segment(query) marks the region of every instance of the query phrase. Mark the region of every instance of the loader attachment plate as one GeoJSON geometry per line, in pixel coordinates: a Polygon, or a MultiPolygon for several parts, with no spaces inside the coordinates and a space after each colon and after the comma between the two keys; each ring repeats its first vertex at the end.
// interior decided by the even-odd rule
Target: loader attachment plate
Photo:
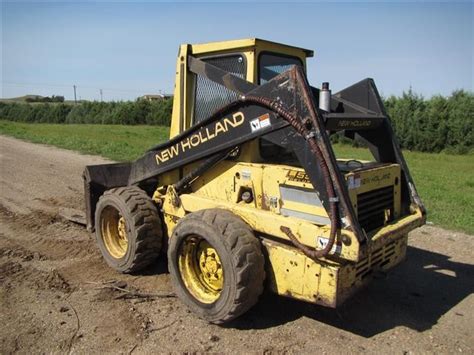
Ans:
{"type": "Polygon", "coordinates": [[[107,164],[86,166],[83,174],[85,195],[86,221],[87,230],[92,232],[94,229],[93,223],[94,219],[95,207],[100,197],[106,190],[117,187],[123,186],[127,186],[132,163],[118,163],[114,164],[107,164]]]}

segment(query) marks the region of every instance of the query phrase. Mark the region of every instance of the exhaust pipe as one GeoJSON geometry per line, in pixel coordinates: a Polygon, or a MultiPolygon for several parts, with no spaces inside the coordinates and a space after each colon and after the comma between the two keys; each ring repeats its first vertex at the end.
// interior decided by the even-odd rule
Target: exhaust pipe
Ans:
{"type": "Polygon", "coordinates": [[[327,112],[330,112],[331,92],[331,90],[329,90],[329,83],[327,82],[322,82],[322,87],[319,93],[319,109],[323,110],[327,112]]]}

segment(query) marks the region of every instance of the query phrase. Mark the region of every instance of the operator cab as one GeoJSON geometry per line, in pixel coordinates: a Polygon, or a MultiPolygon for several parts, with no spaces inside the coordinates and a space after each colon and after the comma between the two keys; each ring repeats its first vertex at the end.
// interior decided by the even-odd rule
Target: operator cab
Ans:
{"type": "MultiPolygon", "coordinates": [[[[185,70],[187,63],[187,55],[192,55],[197,58],[216,67],[254,84],[261,85],[266,83],[276,76],[284,72],[295,64],[306,70],[306,58],[313,57],[314,54],[312,50],[291,46],[254,38],[213,43],[186,45],[181,46],[177,69],[176,83],[181,83],[175,87],[172,126],[171,124],[170,139],[210,116],[218,109],[238,99],[237,93],[205,77],[185,70]]],[[[242,149],[239,160],[243,160],[255,162],[262,161],[281,164],[298,165],[297,159],[283,148],[277,146],[263,137],[252,142],[247,143],[242,149]]]]}

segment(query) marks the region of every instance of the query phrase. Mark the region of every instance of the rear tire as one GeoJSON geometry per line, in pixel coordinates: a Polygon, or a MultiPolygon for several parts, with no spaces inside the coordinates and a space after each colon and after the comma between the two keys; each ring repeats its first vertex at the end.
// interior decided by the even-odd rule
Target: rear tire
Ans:
{"type": "Polygon", "coordinates": [[[241,219],[229,211],[218,209],[209,209],[192,213],[181,219],[175,229],[169,242],[168,253],[168,265],[176,294],[191,310],[202,318],[212,323],[221,324],[229,321],[243,314],[255,304],[263,290],[263,282],[265,277],[264,264],[264,258],[259,240],[255,237],[250,227],[241,219]]]}
{"type": "Polygon", "coordinates": [[[151,199],[144,191],[136,186],[115,188],[107,191],[101,196],[96,207],[95,220],[96,241],[104,258],[109,265],[116,270],[123,273],[132,273],[145,268],[158,258],[162,243],[162,230],[161,221],[156,207],[151,199]]]}

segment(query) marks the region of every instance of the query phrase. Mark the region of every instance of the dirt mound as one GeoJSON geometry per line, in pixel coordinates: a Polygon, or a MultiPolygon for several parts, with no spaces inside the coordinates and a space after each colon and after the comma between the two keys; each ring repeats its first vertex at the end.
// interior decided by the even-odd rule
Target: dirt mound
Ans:
{"type": "Polygon", "coordinates": [[[46,274],[44,279],[36,279],[35,283],[40,289],[45,287],[50,290],[53,289],[69,293],[71,290],[71,286],[58,271],[54,270],[46,274]]]}
{"type": "Polygon", "coordinates": [[[47,290],[55,290],[67,293],[69,293],[72,289],[70,285],[60,273],[56,269],[49,272],[43,271],[16,261],[9,260],[7,262],[0,264],[0,282],[7,287],[11,287],[12,285],[19,284],[25,285],[34,288],[32,289],[47,290]]]}
{"type": "Polygon", "coordinates": [[[20,263],[12,261],[8,261],[0,265],[0,282],[5,282],[12,276],[22,271],[23,269],[22,265],[20,263]]]}
{"type": "Polygon", "coordinates": [[[38,260],[39,261],[47,260],[47,257],[43,255],[38,252],[32,252],[20,246],[17,246],[13,247],[6,247],[0,248],[0,257],[3,256],[3,257],[12,258],[16,258],[20,259],[24,261],[38,260]]]}

